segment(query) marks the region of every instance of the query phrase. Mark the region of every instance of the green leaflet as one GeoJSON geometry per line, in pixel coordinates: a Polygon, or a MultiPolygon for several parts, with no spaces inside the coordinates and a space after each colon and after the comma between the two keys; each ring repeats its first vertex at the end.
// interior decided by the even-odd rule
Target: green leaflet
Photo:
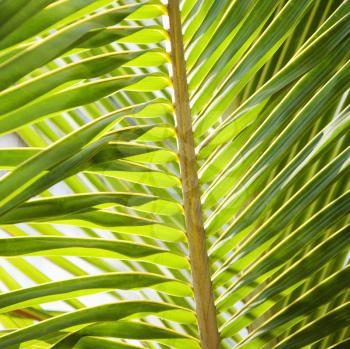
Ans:
{"type": "Polygon", "coordinates": [[[108,273],[100,275],[79,277],[67,280],[48,283],[29,288],[25,288],[0,295],[0,312],[7,312],[16,309],[24,308],[43,303],[72,298],[92,293],[103,292],[110,290],[117,289],[129,290],[130,289],[140,289],[149,287],[171,294],[179,296],[191,296],[191,290],[188,285],[181,282],[160,276],[155,274],[143,273],[108,273]]]}
{"type": "Polygon", "coordinates": [[[165,88],[168,84],[168,78],[157,76],[127,76],[125,77],[120,77],[104,79],[74,86],[42,98],[13,112],[8,113],[0,117],[0,134],[8,132],[26,124],[32,123],[42,117],[46,117],[54,113],[71,109],[75,107],[91,103],[122,89],[131,90],[155,90],[165,88]]]}
{"type": "MultiPolygon", "coordinates": [[[[236,121],[240,118],[244,118],[246,113],[253,110],[260,103],[279,91],[289,83],[296,79],[306,72],[317,66],[320,62],[319,58],[322,52],[323,57],[327,57],[326,53],[331,53],[348,35],[350,27],[350,19],[348,15],[342,18],[327,31],[313,41],[307,46],[277,74],[248,99],[236,110],[232,114],[227,121],[220,126],[218,130],[222,133],[222,138],[217,131],[214,135],[218,134],[218,143],[213,140],[213,144],[218,144],[228,140],[237,132],[236,121]]],[[[243,121],[243,125],[237,128],[242,129],[244,125],[247,125],[251,120],[248,115],[247,122],[243,121]]],[[[203,146],[210,142],[208,139],[203,146]]]]}
{"type": "Polygon", "coordinates": [[[33,16],[30,21],[30,27],[26,23],[22,23],[11,33],[1,40],[0,47],[2,49],[27,39],[56,23],[60,21],[63,22],[69,22],[69,19],[79,18],[79,14],[83,14],[88,13],[104,4],[108,4],[112,0],[65,0],[58,2],[54,2],[49,6],[45,7],[44,9],[33,16]]]}
{"type": "Polygon", "coordinates": [[[40,152],[41,148],[28,147],[25,147],[21,148],[4,148],[0,150],[0,156],[1,168],[4,169],[9,170],[7,169],[12,169],[40,152]]]}
{"type": "MultiPolygon", "coordinates": [[[[153,51],[145,52],[142,51],[138,52],[114,52],[100,55],[79,61],[54,70],[30,80],[24,82],[11,88],[7,89],[0,93],[0,114],[11,112],[9,115],[17,115],[12,113],[16,109],[32,111],[34,106],[22,109],[24,104],[34,101],[36,97],[41,97],[45,94],[56,88],[62,84],[66,84],[70,81],[85,79],[89,79],[95,77],[111,72],[122,65],[134,65],[141,66],[149,64],[151,60],[153,66],[156,60],[163,64],[166,59],[165,54],[160,51],[153,51]]],[[[81,101],[81,105],[87,103],[87,96],[83,96],[86,100],[81,101]]],[[[43,98],[44,103],[35,104],[41,106],[48,100],[43,98]]],[[[71,98],[73,91],[68,89],[71,98]]],[[[80,86],[78,91],[84,91],[80,86]]],[[[97,89],[93,90],[94,94],[97,89]]],[[[55,97],[59,98],[60,94],[55,97]]]]}
{"type": "Polygon", "coordinates": [[[317,159],[319,159],[322,154],[326,154],[334,147],[334,143],[348,131],[350,125],[348,110],[345,110],[342,114],[316,135],[299,153],[293,160],[288,163],[285,167],[262,191],[234,222],[229,228],[233,234],[237,234],[235,240],[241,237],[244,230],[257,219],[266,209],[270,207],[274,200],[276,200],[294,183],[298,181],[299,176],[314,164],[317,159]]]}
{"type": "MultiPolygon", "coordinates": [[[[132,140],[152,142],[156,142],[168,139],[174,136],[174,130],[171,126],[138,126],[121,129],[111,133],[115,139],[124,142],[132,140]]],[[[120,143],[110,143],[109,150],[105,151],[114,154],[119,154],[118,156],[114,156],[114,158],[123,158],[133,156],[140,152],[140,154],[150,152],[152,153],[159,152],[161,156],[151,156],[148,160],[160,158],[163,162],[175,159],[175,153],[160,148],[143,146],[136,143],[128,147],[127,144],[120,143]],[[135,149],[136,154],[133,154],[133,149],[135,149]],[[123,150],[126,150],[125,155],[123,155],[123,150]]],[[[0,168],[5,169],[13,169],[21,164],[25,161],[44,150],[43,148],[23,147],[18,147],[16,148],[4,148],[0,149],[0,168]]],[[[96,159],[95,163],[102,162],[96,159]]]]}
{"type": "Polygon", "coordinates": [[[103,349],[143,349],[139,346],[130,345],[112,340],[108,340],[100,338],[86,336],[79,340],[79,341],[75,346],[74,348],[83,349],[94,349],[97,347],[103,349]]]}
{"type": "Polygon", "coordinates": [[[195,135],[198,137],[202,136],[215,121],[222,115],[232,102],[234,96],[249,80],[253,73],[257,71],[272,55],[285,40],[289,32],[301,19],[312,2],[312,1],[289,0],[287,4],[253,46],[242,59],[233,71],[223,80],[223,84],[217,89],[214,95],[210,95],[210,91],[201,94],[200,101],[195,101],[198,106],[194,105],[193,110],[196,115],[200,109],[202,111],[195,125],[195,135]],[[203,100],[207,104],[203,110],[203,100]]]}
{"type": "MultiPolygon", "coordinates": [[[[228,1],[223,1],[219,3],[212,1],[207,2],[199,4],[199,6],[197,5],[195,9],[197,10],[190,18],[191,25],[186,28],[184,32],[184,38],[185,48],[197,41],[203,40],[207,45],[212,36],[207,34],[205,39],[201,34],[207,33],[214,34],[209,30],[214,28],[218,30],[217,26],[219,22],[220,16],[225,16],[225,10],[228,10],[229,6],[230,5],[228,1]]],[[[197,53],[200,57],[202,52],[198,48],[203,45],[196,45],[197,47],[197,53]]],[[[186,62],[189,67],[190,58],[189,56],[186,62]]],[[[184,11],[185,5],[182,9],[182,14],[184,14],[185,10],[184,11]]]]}
{"type": "Polygon", "coordinates": [[[177,157],[175,153],[169,150],[164,149],[157,147],[128,142],[117,142],[111,141],[95,156],[91,159],[94,163],[99,164],[106,162],[112,161],[115,159],[120,159],[125,158],[126,160],[144,163],[153,164],[161,164],[177,160],[177,157]]]}
{"type": "Polygon", "coordinates": [[[54,349],[60,349],[72,347],[76,342],[78,348],[80,341],[87,336],[119,338],[156,341],[156,342],[171,346],[171,347],[180,349],[185,347],[191,349],[199,348],[198,342],[193,338],[174,331],[140,322],[133,322],[120,321],[116,322],[103,323],[90,325],[70,335],[52,347],[54,349]]]}
{"type": "Polygon", "coordinates": [[[110,43],[116,41],[120,43],[145,44],[154,44],[162,42],[168,38],[168,34],[162,27],[158,26],[151,26],[147,27],[137,26],[117,26],[113,27],[108,27],[104,29],[97,33],[92,37],[77,43],[77,47],[82,48],[96,48],[110,43]]]}
{"type": "Polygon", "coordinates": [[[52,221],[52,215],[56,220],[60,215],[64,219],[70,219],[70,214],[86,212],[96,209],[103,209],[117,205],[135,208],[140,211],[151,212],[159,214],[174,214],[182,212],[181,206],[177,203],[159,199],[159,198],[142,194],[118,193],[106,193],[88,194],[79,194],[67,196],[55,197],[44,199],[37,199],[26,203],[0,217],[0,224],[13,224],[28,221],[43,221],[47,218],[52,221]]]}
{"type": "Polygon", "coordinates": [[[25,23],[29,19],[48,5],[54,2],[54,0],[38,0],[34,2],[30,1],[26,4],[20,8],[16,8],[16,11],[12,13],[12,16],[8,17],[2,25],[0,29],[0,40],[5,38],[15,30],[20,25],[24,22],[25,23]]]}
{"type": "MultiPolygon", "coordinates": [[[[213,21],[209,27],[208,21],[203,21],[201,12],[199,12],[191,22],[200,26],[194,36],[189,42],[189,55],[187,61],[187,66],[190,72],[197,67],[195,74],[189,83],[189,89],[192,91],[195,81],[203,78],[205,73],[210,72],[209,68],[220,59],[220,54],[229,44],[236,33],[242,26],[243,21],[242,18],[246,18],[252,8],[252,1],[239,1],[232,4],[228,1],[223,1],[219,3],[214,1],[208,13],[207,18],[210,17],[213,21]],[[222,17],[230,18],[230,20],[219,22],[222,17]],[[224,11],[220,12],[219,16],[215,16],[223,7],[224,11]],[[201,53],[205,50],[207,58],[201,53]],[[208,35],[203,35],[205,31],[208,35]]],[[[185,32],[184,39],[187,43],[189,36],[193,34],[192,26],[189,26],[185,32]]]]}
{"type": "Polygon", "coordinates": [[[96,348],[107,349],[142,349],[141,347],[133,345],[131,345],[111,340],[86,336],[79,340],[79,341],[74,347],[74,348],[81,349],[92,349],[96,348]]]}
{"type": "Polygon", "coordinates": [[[2,3],[2,9],[0,17],[1,22],[3,22],[7,20],[13,16],[26,2],[26,0],[20,0],[15,2],[8,0],[4,0],[2,3]]]}
{"type": "MultiPolygon", "coordinates": [[[[251,242],[255,240],[259,245],[267,241],[274,236],[274,234],[291,222],[294,216],[300,212],[303,208],[308,206],[323,190],[340,178],[348,172],[349,157],[350,149],[346,149],[340,154],[321,171],[316,175],[298,192],[291,198],[278,210],[271,217],[269,222],[260,227],[257,233],[253,234],[245,244],[245,246],[250,245],[249,250],[253,250],[251,242]]],[[[220,238],[212,249],[213,253],[219,250],[226,251],[234,244],[234,241],[220,238]]],[[[246,248],[244,254],[248,254],[248,248],[246,248]]],[[[344,193],[344,200],[347,196],[344,193]]]]}
{"type": "MultiPolygon", "coordinates": [[[[273,11],[277,6],[280,1],[264,1],[260,0],[255,2],[249,1],[239,1],[234,4],[230,10],[230,14],[227,15],[230,20],[225,22],[223,28],[217,32],[206,49],[206,55],[211,56],[209,60],[204,60],[204,56],[199,56],[200,60],[205,61],[197,68],[196,66],[196,72],[189,84],[189,89],[197,91],[206,77],[212,87],[206,87],[211,91],[229,75],[233,66],[256,37],[273,11]],[[258,12],[256,16],[250,15],[254,12],[258,12]]],[[[208,95],[208,91],[204,91],[202,95],[208,95]]],[[[198,53],[195,50],[193,55],[198,53]]]]}
{"type": "MultiPolygon", "coordinates": [[[[284,242],[283,240],[275,246],[263,257],[264,263],[261,262],[253,265],[250,271],[256,269],[257,275],[262,275],[276,266],[276,260],[281,259],[279,260],[285,261],[286,253],[290,256],[299,251],[299,249],[303,247],[303,243],[311,241],[317,236],[315,232],[320,233],[337,222],[337,220],[343,218],[348,212],[350,193],[346,192],[316,214],[308,221],[299,227],[299,229],[294,234],[290,234],[286,239],[288,241],[293,241],[297,235],[298,237],[298,243],[294,243],[293,245],[289,245],[289,249],[278,249],[284,242]]],[[[213,278],[217,277],[221,281],[230,277],[223,272],[227,268],[232,268],[234,271],[234,262],[244,265],[249,259],[249,252],[257,248],[260,253],[261,248],[268,238],[265,234],[257,234],[246,241],[245,245],[236,250],[232,257],[227,260],[221,270],[219,270],[213,278]],[[256,244],[257,240],[260,243],[256,244]]],[[[245,285],[250,280],[246,277],[244,281],[245,285]]],[[[273,234],[273,229],[266,234],[268,235],[273,234]]],[[[258,276],[255,274],[254,279],[258,276]]],[[[261,230],[265,229],[263,226],[261,230]]]]}
{"type": "MultiPolygon", "coordinates": [[[[113,0],[65,0],[63,1],[55,2],[38,13],[31,19],[30,26],[25,23],[21,25],[9,35],[0,42],[0,48],[4,48],[30,38],[34,35],[39,33],[43,30],[50,28],[54,24],[62,26],[66,23],[72,22],[78,18],[79,20],[84,15],[89,13],[103,6],[113,2],[113,0]]],[[[160,5],[154,4],[147,4],[139,8],[128,17],[131,19],[150,19],[159,16],[164,12],[164,8],[160,5]]]]}
{"type": "Polygon", "coordinates": [[[75,43],[88,35],[94,35],[100,30],[109,25],[114,25],[124,19],[139,7],[133,5],[105,11],[72,24],[52,35],[46,38],[40,42],[31,46],[0,65],[1,72],[0,77],[1,81],[0,88],[3,89],[7,87],[36,68],[42,66],[71,48],[75,43]]]}
{"type": "Polygon", "coordinates": [[[103,229],[119,233],[130,234],[148,237],[159,240],[173,242],[185,240],[185,235],[182,230],[166,225],[154,220],[151,220],[134,215],[130,215],[101,210],[94,210],[92,211],[73,214],[66,217],[58,217],[52,216],[49,221],[59,224],[68,224],[80,227],[103,229]]]}
{"type": "MultiPolygon", "coordinates": [[[[256,333],[252,332],[237,348],[253,348],[258,345],[262,345],[277,336],[286,325],[290,321],[294,319],[295,321],[300,320],[300,316],[327,302],[341,292],[349,287],[349,278],[350,268],[348,267],[334,275],[323,281],[323,282],[295,301],[278,313],[258,329],[256,333]],[[282,326],[282,329],[274,332],[274,329],[279,327],[282,326]]],[[[308,343],[313,342],[309,336],[305,336],[307,340],[303,339],[303,342],[308,343]]],[[[292,335],[293,340],[288,341],[293,343],[293,348],[297,348],[294,336],[292,335]]],[[[312,333],[320,338],[326,335],[324,333],[312,333]]],[[[307,327],[300,332],[308,333],[312,332],[307,327]]],[[[288,348],[282,341],[279,346],[288,348]]],[[[346,326],[347,322],[343,325],[346,326]]]]}
{"type": "Polygon", "coordinates": [[[339,343],[334,345],[335,346],[330,347],[330,349],[345,349],[349,346],[350,342],[350,339],[345,339],[345,340],[339,343]]]}
{"type": "Polygon", "coordinates": [[[100,164],[94,165],[87,169],[88,172],[102,174],[106,176],[110,176],[116,178],[121,179],[135,183],[145,184],[149,186],[163,188],[176,187],[180,187],[180,182],[178,178],[170,174],[166,173],[160,171],[152,170],[147,166],[143,166],[139,164],[128,161],[116,161],[114,162],[107,162],[100,164]]]}
{"type": "MultiPolygon", "coordinates": [[[[287,124],[298,110],[300,110],[300,105],[308,102],[313,98],[323,100],[323,96],[315,97],[316,89],[323,86],[326,79],[330,78],[338,64],[348,55],[347,45],[346,42],[335,50],[335,56],[330,56],[325,62],[325,66],[321,65],[314,69],[297,82],[291,90],[276,107],[259,116],[256,121],[251,124],[240,132],[241,127],[239,125],[241,118],[235,124],[235,133],[238,133],[237,139],[234,139],[233,143],[237,143],[233,150],[237,152],[235,156],[224,163],[220,164],[215,160],[212,171],[217,171],[216,167],[223,170],[219,178],[213,182],[205,194],[205,203],[208,208],[223,191],[222,188],[226,188],[237,180],[239,171],[247,169],[247,165],[255,162],[263,150],[267,148],[275,136],[283,131],[287,124]],[[239,144],[239,136],[247,132],[250,137],[245,135],[245,144],[239,144]],[[264,122],[259,126],[264,118],[264,122]]],[[[318,115],[315,110],[312,115],[318,115]]],[[[207,168],[211,166],[208,160],[207,168]]],[[[303,112],[310,112],[311,108],[303,112]]],[[[243,118],[243,125],[247,118],[243,118]]],[[[211,148],[209,146],[204,152],[211,148]]],[[[255,113],[250,114],[255,117],[255,113]]],[[[344,71],[344,77],[346,76],[344,71]]]]}
{"type": "MultiPolygon", "coordinates": [[[[111,141],[103,147],[89,159],[89,167],[118,159],[124,159],[137,162],[146,163],[161,164],[173,161],[177,159],[176,154],[171,151],[156,147],[148,146],[135,143],[125,142],[115,142],[111,141]]],[[[6,149],[0,150],[0,157],[1,167],[8,169],[14,168],[33,156],[38,154],[44,149],[40,148],[13,148],[11,149],[6,149]]],[[[115,137],[118,138],[119,135],[115,137]]]]}
{"type": "MultiPolygon", "coordinates": [[[[125,116],[133,114],[142,116],[144,112],[148,115],[158,116],[151,113],[155,111],[155,106],[160,106],[158,112],[163,113],[165,105],[161,102],[152,107],[148,104],[127,108],[119,112],[114,112],[95,120],[67,136],[59,141],[24,163],[6,176],[1,179],[0,199],[3,206],[0,210],[3,213],[29,198],[33,195],[30,193],[23,193],[23,189],[29,187],[38,178],[40,178],[40,173],[58,164],[80,150],[104,131],[112,127],[115,122],[125,116]],[[22,183],[22,186],[18,187],[18,183],[22,183]],[[7,202],[6,206],[3,205],[7,202]]],[[[88,149],[85,151],[86,155],[82,152],[81,156],[91,156],[91,151],[88,149]]],[[[96,151],[103,143],[99,142],[91,150],[96,151]]],[[[68,159],[74,163],[80,159],[68,159]]],[[[63,172],[66,177],[66,168],[63,172]]],[[[71,164],[68,164],[68,168],[71,168],[71,164]]],[[[37,187],[41,188],[41,184],[37,187]]]]}
{"type": "MultiPolygon", "coordinates": [[[[214,219],[209,218],[208,230],[219,228],[219,220],[227,218],[228,211],[231,215],[235,204],[242,203],[242,195],[239,190],[244,183],[246,187],[243,195],[247,196],[253,194],[254,190],[263,180],[266,175],[266,168],[275,166],[282,158],[289,148],[308,128],[317,118],[322,107],[326,109],[333,101],[328,97],[332,94],[334,99],[338,97],[337,92],[342,93],[342,87],[346,86],[349,76],[350,62],[347,62],[323,87],[307,104],[288,125],[284,127],[283,132],[280,128],[280,133],[276,139],[270,144],[261,157],[261,145],[263,138],[267,143],[278,127],[284,126],[285,120],[283,120],[286,111],[282,107],[282,112],[278,109],[270,115],[271,119],[269,119],[258,129],[254,135],[245,145],[240,156],[241,161],[237,161],[237,165],[229,169],[229,173],[215,186],[207,196],[209,201],[221,196],[224,189],[235,183],[226,201],[220,205],[221,211],[214,219]],[[238,171],[248,171],[242,176],[236,184],[237,179],[238,171]],[[238,192],[234,201],[232,195],[234,192],[238,192]],[[246,166],[250,163],[251,164],[249,170],[246,166]]],[[[291,92],[291,97],[297,100],[297,96],[291,92]]]]}
{"type": "MultiPolygon", "coordinates": [[[[282,292],[289,289],[290,287],[294,288],[298,286],[301,281],[323,266],[328,261],[336,256],[347,248],[350,239],[349,235],[349,226],[346,226],[338,232],[334,234],[301,258],[283,272],[278,274],[257,294],[231,319],[227,323],[226,327],[230,326],[231,331],[240,331],[239,318],[243,315],[249,314],[250,310],[255,308],[282,292]]],[[[218,308],[223,310],[240,300],[242,294],[238,292],[241,287],[233,284],[226,292],[219,297],[217,303],[218,308]]],[[[288,261],[285,254],[284,259],[280,258],[278,260],[276,254],[267,258],[275,262],[274,266],[279,266],[284,262],[288,261]]],[[[285,250],[289,251],[288,240],[279,246],[279,251],[285,250]]],[[[253,276],[257,279],[259,274],[253,276]]],[[[296,238],[296,234],[292,235],[296,238]]],[[[272,265],[271,269],[275,269],[272,265]]]]}
{"type": "Polygon", "coordinates": [[[4,347],[22,343],[42,336],[46,333],[57,331],[78,325],[86,324],[96,321],[114,321],[132,316],[140,316],[148,314],[157,314],[159,317],[179,322],[192,323],[196,321],[191,311],[168,304],[145,301],[129,301],[127,302],[113,303],[84,309],[52,318],[16,331],[12,333],[0,337],[0,347],[4,347]]]}
{"type": "MultiPolygon", "coordinates": [[[[319,319],[313,322],[293,335],[287,338],[275,347],[281,349],[295,349],[313,342],[316,341],[337,330],[349,326],[349,316],[350,306],[349,301],[343,305],[340,306],[319,319]]],[[[336,345],[335,348],[339,348],[336,345]]]]}
{"type": "Polygon", "coordinates": [[[94,257],[143,260],[149,262],[176,268],[188,268],[188,262],[185,257],[176,254],[167,250],[148,245],[132,242],[113,240],[86,238],[58,237],[59,236],[49,237],[41,236],[43,237],[30,237],[4,238],[0,239],[0,256],[7,257],[33,255],[56,256],[54,255],[66,256],[94,257]]]}

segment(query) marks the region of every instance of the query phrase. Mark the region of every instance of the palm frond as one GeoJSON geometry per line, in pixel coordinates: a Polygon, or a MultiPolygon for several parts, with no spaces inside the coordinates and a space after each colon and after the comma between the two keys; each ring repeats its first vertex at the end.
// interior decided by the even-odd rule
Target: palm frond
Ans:
{"type": "Polygon", "coordinates": [[[349,178],[350,153],[349,64],[350,0],[255,0],[217,1],[59,0],[1,0],[0,5],[0,241],[0,325],[0,348],[137,348],[214,349],[218,348],[339,349],[349,346],[349,178]]]}

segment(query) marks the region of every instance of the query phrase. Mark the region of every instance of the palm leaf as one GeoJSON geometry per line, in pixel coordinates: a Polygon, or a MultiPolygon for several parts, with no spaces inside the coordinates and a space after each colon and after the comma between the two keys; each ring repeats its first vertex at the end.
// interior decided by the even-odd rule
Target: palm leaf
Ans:
{"type": "Polygon", "coordinates": [[[177,349],[256,348],[348,348],[349,342],[349,176],[350,162],[349,63],[350,0],[276,0],[196,1],[80,0],[1,0],[0,5],[0,205],[0,325],[0,348],[107,348],[173,348],[177,349]]]}

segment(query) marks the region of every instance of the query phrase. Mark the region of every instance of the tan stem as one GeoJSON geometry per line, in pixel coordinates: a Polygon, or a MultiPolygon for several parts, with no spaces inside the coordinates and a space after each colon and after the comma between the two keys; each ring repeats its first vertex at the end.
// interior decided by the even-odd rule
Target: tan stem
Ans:
{"type": "Polygon", "coordinates": [[[180,13],[178,0],[169,0],[168,6],[168,10],[170,25],[170,38],[172,51],[173,82],[175,99],[175,108],[180,164],[184,205],[187,233],[189,248],[189,255],[191,263],[194,295],[196,304],[196,310],[201,341],[202,349],[219,349],[219,338],[213,294],[210,273],[209,264],[204,231],[197,168],[197,163],[195,154],[194,141],[187,83],[180,13]]]}

